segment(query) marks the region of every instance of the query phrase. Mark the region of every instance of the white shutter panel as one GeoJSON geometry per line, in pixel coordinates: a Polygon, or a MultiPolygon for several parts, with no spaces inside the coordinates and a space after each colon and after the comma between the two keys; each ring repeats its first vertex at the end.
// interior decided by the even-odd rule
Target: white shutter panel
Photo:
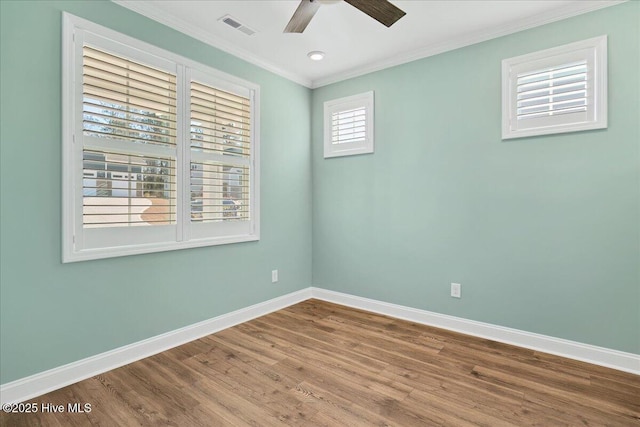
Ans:
{"type": "Polygon", "coordinates": [[[191,140],[190,211],[192,223],[249,221],[251,209],[251,188],[250,165],[252,160],[251,127],[251,102],[250,98],[221,90],[203,83],[192,81],[190,97],[191,124],[190,129],[191,140]]]}
{"type": "Polygon", "coordinates": [[[83,49],[82,78],[83,104],[83,176],[82,185],[83,207],[83,227],[88,228],[117,227],[175,224],[176,217],[176,75],[85,45],[83,49]]]}
{"type": "Polygon", "coordinates": [[[83,224],[85,228],[144,225],[163,225],[175,223],[176,219],[175,170],[175,162],[172,158],[153,157],[138,155],[131,155],[84,149],[83,154],[83,224]]]}
{"type": "Polygon", "coordinates": [[[83,52],[83,123],[84,135],[174,146],[176,145],[176,76],[84,45],[83,52]]]}
{"type": "Polygon", "coordinates": [[[589,92],[592,87],[589,82],[593,80],[589,73],[593,71],[588,69],[586,60],[574,63],[566,64],[537,71],[517,75],[517,120],[526,120],[531,118],[586,111],[589,100],[593,95],[589,92]]]}
{"type": "Polygon", "coordinates": [[[332,134],[331,138],[332,144],[339,144],[360,143],[366,140],[366,110],[365,106],[361,106],[361,107],[344,111],[340,111],[332,113],[332,134]]]}

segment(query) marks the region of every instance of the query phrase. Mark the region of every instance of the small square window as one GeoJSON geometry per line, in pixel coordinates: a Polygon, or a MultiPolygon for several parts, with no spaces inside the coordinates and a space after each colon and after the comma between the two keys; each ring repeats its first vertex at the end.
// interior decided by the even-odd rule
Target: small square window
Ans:
{"type": "Polygon", "coordinates": [[[374,110],[374,98],[373,91],[361,94],[325,102],[324,107],[324,158],[370,153],[374,152],[374,128],[373,124],[374,110]]]}
{"type": "Polygon", "coordinates": [[[594,38],[508,59],[502,60],[502,74],[503,88],[502,113],[503,117],[502,138],[506,139],[539,135],[597,129],[607,127],[607,35],[594,38]]]}

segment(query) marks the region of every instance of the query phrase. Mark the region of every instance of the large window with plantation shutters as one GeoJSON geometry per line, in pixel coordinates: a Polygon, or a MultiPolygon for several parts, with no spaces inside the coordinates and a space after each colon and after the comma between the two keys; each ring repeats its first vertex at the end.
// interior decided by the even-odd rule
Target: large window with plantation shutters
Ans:
{"type": "Polygon", "coordinates": [[[68,14],[64,14],[63,68],[63,261],[67,262],[202,246],[259,240],[259,140],[259,87],[253,84],[68,14]]]}

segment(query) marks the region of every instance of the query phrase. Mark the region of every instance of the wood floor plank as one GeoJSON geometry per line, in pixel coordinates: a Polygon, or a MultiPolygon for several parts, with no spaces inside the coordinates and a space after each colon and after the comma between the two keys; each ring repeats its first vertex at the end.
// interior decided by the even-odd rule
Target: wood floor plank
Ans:
{"type": "Polygon", "coordinates": [[[264,364],[260,368],[261,362],[245,363],[238,357],[223,359],[211,360],[211,352],[202,357],[198,356],[185,361],[188,366],[198,370],[212,372],[229,386],[235,389],[249,390],[243,393],[245,399],[257,406],[267,408],[272,418],[280,420],[287,420],[291,422],[295,422],[309,418],[316,412],[315,408],[302,404],[287,393],[296,386],[297,382],[282,375],[275,374],[270,365],[264,364]]]}
{"type": "Polygon", "coordinates": [[[365,425],[370,426],[383,425],[389,425],[389,420],[363,408],[355,405],[348,399],[341,398],[330,391],[316,384],[313,385],[303,381],[292,391],[299,399],[312,403],[318,407],[318,411],[306,425],[365,425]]]}
{"type": "Polygon", "coordinates": [[[288,352],[296,355],[300,358],[326,358],[326,361],[330,361],[347,366],[353,366],[376,373],[385,368],[387,364],[374,357],[363,355],[354,350],[358,344],[354,337],[351,342],[341,342],[337,344],[335,340],[325,341],[322,332],[316,332],[312,335],[298,331],[297,327],[293,325],[288,328],[281,327],[277,325],[264,322],[256,322],[256,325],[263,330],[262,335],[266,337],[274,343],[282,348],[286,348],[288,343],[293,343],[296,345],[289,345],[288,352]]]}
{"type": "Polygon", "coordinates": [[[474,426],[478,425],[485,426],[498,426],[513,427],[519,425],[503,418],[497,418],[501,415],[495,411],[483,411],[481,407],[475,402],[469,399],[460,399],[454,395],[444,395],[438,392],[426,392],[419,390],[414,390],[405,403],[412,404],[411,407],[420,408],[422,411],[432,413],[442,418],[447,425],[465,426],[463,425],[474,426]],[[429,402],[427,405],[421,404],[425,402],[429,402]]]}
{"type": "MultiPolygon", "coordinates": [[[[397,353],[406,357],[412,358],[416,360],[422,360],[426,353],[436,354],[442,350],[443,345],[433,345],[433,343],[422,340],[418,336],[412,337],[408,337],[405,335],[397,335],[393,333],[388,333],[382,330],[378,330],[375,334],[371,334],[367,340],[367,345],[379,348],[383,348],[388,351],[397,353]]],[[[337,328],[333,334],[336,336],[353,337],[362,332],[362,328],[354,325],[343,323],[341,327],[337,328]]]]}
{"type": "Polygon", "coordinates": [[[494,354],[477,352],[471,352],[462,346],[455,344],[449,344],[440,354],[444,357],[467,361],[473,364],[483,366],[489,366],[493,369],[499,370],[515,376],[531,379],[569,391],[574,391],[578,388],[588,389],[591,385],[591,380],[589,376],[583,375],[575,375],[571,373],[560,372],[536,366],[525,362],[525,361],[494,354]]]}
{"type": "Polygon", "coordinates": [[[598,375],[591,375],[591,385],[595,395],[606,395],[608,398],[628,407],[630,409],[640,412],[640,384],[635,386],[598,375]]]}
{"type": "Polygon", "coordinates": [[[316,300],[309,300],[30,400],[39,404],[66,405],[77,403],[91,403],[91,412],[73,413],[0,414],[0,426],[119,426],[124,425],[157,426],[474,426],[589,426],[640,427],[640,376],[534,351],[316,300]]]}
{"type": "MultiPolygon", "coordinates": [[[[293,377],[312,385],[317,385],[329,390],[334,394],[344,399],[350,400],[355,404],[366,407],[369,404],[375,403],[376,400],[385,399],[390,399],[387,395],[381,394],[374,391],[369,387],[369,383],[363,379],[359,379],[353,375],[349,375],[344,372],[336,372],[335,370],[294,359],[287,359],[277,364],[278,370],[287,374],[288,376],[293,377]]],[[[401,394],[403,399],[409,393],[405,388],[405,393],[398,389],[396,394],[401,394]]]]}
{"type": "MultiPolygon", "coordinates": [[[[565,413],[569,412],[575,414],[577,418],[585,414],[596,421],[596,425],[602,425],[610,419],[618,419],[621,425],[631,425],[630,423],[640,421],[640,414],[629,409],[604,396],[597,396],[592,393],[579,392],[569,392],[563,389],[559,389],[545,383],[528,378],[512,376],[508,373],[481,366],[476,366],[473,373],[488,381],[492,380],[525,390],[525,401],[538,403],[552,407],[556,406],[562,409],[565,413]]],[[[571,419],[574,423],[578,420],[571,419]]]]}

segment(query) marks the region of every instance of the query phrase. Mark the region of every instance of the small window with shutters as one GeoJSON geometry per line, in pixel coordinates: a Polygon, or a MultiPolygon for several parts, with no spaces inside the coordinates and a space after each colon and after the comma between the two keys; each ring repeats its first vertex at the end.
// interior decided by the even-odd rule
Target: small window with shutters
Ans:
{"type": "Polygon", "coordinates": [[[258,149],[258,86],[149,45],[68,14],[64,14],[63,61],[63,261],[67,262],[254,240],[259,240],[258,149]]]}
{"type": "Polygon", "coordinates": [[[503,119],[502,132],[503,139],[604,128],[607,128],[607,36],[603,36],[505,60],[502,63],[503,95],[502,108],[503,119]]]}
{"type": "Polygon", "coordinates": [[[374,92],[365,93],[329,101],[324,103],[324,158],[370,153],[374,152],[374,92]]]}

